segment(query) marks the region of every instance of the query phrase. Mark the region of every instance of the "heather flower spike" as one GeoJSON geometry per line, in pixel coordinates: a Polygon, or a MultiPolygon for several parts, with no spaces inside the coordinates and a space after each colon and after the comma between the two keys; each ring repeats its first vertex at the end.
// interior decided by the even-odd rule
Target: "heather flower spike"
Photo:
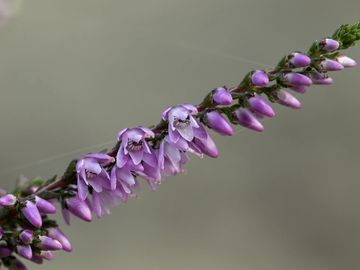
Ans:
{"type": "Polygon", "coordinates": [[[146,181],[154,192],[164,178],[185,172],[191,156],[216,158],[220,154],[215,142],[209,132],[227,136],[234,136],[236,124],[261,133],[265,129],[261,121],[264,117],[275,118],[274,106],[281,105],[296,109],[301,108],[301,103],[292,93],[305,94],[311,85],[329,85],[335,83],[328,73],[356,66],[356,61],[340,52],[354,45],[360,38],[360,22],[353,25],[342,25],[331,37],[314,42],[306,53],[294,52],[282,58],[278,65],[270,70],[253,70],[235,87],[219,87],[209,92],[200,104],[194,105],[186,103],[168,107],[162,114],[160,123],[149,128],[141,126],[123,129],[118,133],[116,145],[107,153],[89,153],[71,162],[63,175],[59,178],[55,177],[45,180],[37,178],[33,179],[23,178],[12,194],[0,188],[0,267],[6,267],[11,270],[23,270],[27,269],[21,260],[25,259],[37,264],[54,259],[54,252],[62,250],[70,253],[73,248],[69,239],[58,226],[52,215],[56,213],[57,202],[66,224],[70,225],[70,219],[73,215],[86,222],[92,221],[94,215],[98,218],[110,213],[111,209],[137,195],[142,182],[146,181]]]}

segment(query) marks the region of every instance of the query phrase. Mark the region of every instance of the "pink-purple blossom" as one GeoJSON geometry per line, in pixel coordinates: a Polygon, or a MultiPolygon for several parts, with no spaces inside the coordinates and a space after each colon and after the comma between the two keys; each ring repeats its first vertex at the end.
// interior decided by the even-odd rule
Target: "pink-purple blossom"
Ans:
{"type": "Polygon", "coordinates": [[[78,161],[76,165],[77,179],[78,195],[81,200],[85,200],[89,192],[89,187],[91,187],[95,193],[101,192],[105,188],[109,188],[113,189],[116,187],[116,183],[112,182],[112,184],[108,172],[103,167],[113,162],[114,162],[114,158],[109,156],[105,154],[97,153],[92,153],[86,155],[78,161]]]}

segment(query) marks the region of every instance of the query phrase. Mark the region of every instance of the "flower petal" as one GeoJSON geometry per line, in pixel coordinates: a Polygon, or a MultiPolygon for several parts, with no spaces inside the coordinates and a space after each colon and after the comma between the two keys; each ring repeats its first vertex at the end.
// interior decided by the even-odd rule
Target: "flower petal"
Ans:
{"type": "Polygon", "coordinates": [[[120,168],[124,167],[127,162],[128,162],[129,158],[127,155],[123,154],[123,149],[121,146],[120,149],[118,151],[116,159],[116,164],[118,168],[120,168]]]}
{"type": "Polygon", "coordinates": [[[190,126],[188,126],[182,129],[177,129],[177,130],[184,139],[188,141],[192,141],[194,137],[194,135],[193,128],[190,126]]]}
{"type": "Polygon", "coordinates": [[[87,198],[88,192],[88,187],[87,185],[82,178],[78,175],[77,184],[78,191],[78,195],[81,200],[85,200],[87,198]]]}
{"type": "Polygon", "coordinates": [[[129,154],[134,164],[136,165],[140,164],[141,160],[142,162],[144,152],[141,150],[137,151],[130,151],[129,154]]]}

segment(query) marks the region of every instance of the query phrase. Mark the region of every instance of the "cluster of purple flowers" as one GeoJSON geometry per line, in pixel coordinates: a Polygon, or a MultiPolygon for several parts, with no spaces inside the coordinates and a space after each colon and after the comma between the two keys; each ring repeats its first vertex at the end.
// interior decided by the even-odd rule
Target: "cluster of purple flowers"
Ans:
{"type": "Polygon", "coordinates": [[[165,136],[155,144],[153,142],[156,138],[155,133],[150,129],[143,127],[128,128],[121,130],[118,134],[119,147],[115,158],[106,154],[96,153],[88,154],[78,160],[76,166],[78,195],[65,201],[66,208],[62,211],[66,221],[69,222],[69,212],[86,221],[92,221],[92,211],[99,217],[121,202],[126,202],[130,196],[134,196],[139,184],[138,176],[145,179],[153,191],[164,176],[174,175],[183,171],[183,167],[189,159],[188,153],[194,153],[200,156],[204,154],[215,157],[219,154],[215,144],[203,125],[196,118],[198,111],[194,105],[183,104],[166,109],[163,113],[163,120],[168,122],[168,129],[165,136]]]}
{"type": "MultiPolygon", "coordinates": [[[[233,104],[233,93],[237,93],[237,89],[230,90],[225,87],[220,87],[214,90],[211,95],[211,105],[207,110],[199,112],[199,107],[189,104],[181,104],[167,108],[162,114],[162,120],[167,123],[167,129],[157,132],[144,127],[127,128],[120,131],[117,137],[119,144],[115,157],[99,153],[93,153],[86,155],[79,160],[76,164],[78,196],[66,200],[67,207],[64,211],[65,220],[69,222],[69,211],[85,221],[92,221],[92,211],[99,217],[121,202],[127,201],[130,196],[134,195],[139,185],[138,177],[145,179],[153,191],[164,177],[184,172],[184,166],[189,160],[189,153],[199,156],[207,155],[214,158],[218,156],[218,150],[213,140],[207,131],[205,126],[224,136],[232,136],[234,131],[231,123],[236,123],[247,128],[257,131],[263,131],[264,127],[260,121],[264,117],[274,117],[275,113],[270,104],[257,91],[269,86],[271,74],[261,70],[255,70],[250,77],[250,87],[254,88],[253,94],[247,96],[246,103],[232,111],[230,116],[223,113],[222,108],[233,104]]],[[[345,67],[352,67],[356,65],[355,61],[343,55],[339,55],[336,59],[318,59],[315,64],[319,67],[318,71],[312,71],[308,74],[295,71],[299,68],[306,68],[312,64],[312,59],[304,53],[296,52],[287,56],[285,64],[289,67],[289,71],[283,72],[278,79],[278,84],[297,93],[305,93],[308,87],[314,84],[329,84],[333,82],[326,72],[341,70],[345,67]]],[[[298,110],[301,106],[301,102],[288,91],[283,89],[276,89],[270,93],[275,101],[280,104],[298,110]]],[[[322,51],[331,52],[339,48],[339,43],[331,39],[325,39],[319,43],[322,51]]]]}
{"type": "Polygon", "coordinates": [[[42,264],[44,260],[53,260],[53,251],[64,250],[68,252],[72,252],[72,246],[70,242],[63,232],[57,226],[43,226],[43,219],[47,220],[47,214],[55,214],[57,210],[53,203],[38,196],[34,196],[31,200],[21,200],[11,194],[7,194],[0,197],[0,206],[6,209],[12,207],[19,209],[20,218],[23,220],[19,229],[16,225],[13,229],[11,224],[6,227],[0,227],[0,256],[10,269],[14,269],[23,270],[27,267],[18,259],[13,256],[14,252],[26,259],[38,264],[42,264]],[[16,230],[16,239],[7,239],[11,236],[14,236],[14,230],[16,230]]]}
{"type": "MultiPolygon", "coordinates": [[[[110,209],[136,195],[141,179],[145,180],[153,191],[166,178],[183,172],[191,154],[201,157],[205,155],[216,158],[219,153],[214,141],[208,132],[208,128],[223,136],[232,136],[234,132],[233,125],[237,124],[258,132],[265,130],[260,120],[265,117],[275,117],[275,112],[271,105],[262,95],[266,95],[270,101],[295,109],[301,108],[301,103],[289,90],[303,94],[311,84],[325,85],[332,84],[333,80],[327,72],[341,70],[347,67],[354,67],[357,63],[350,58],[338,53],[329,59],[320,54],[330,55],[341,46],[337,40],[325,39],[317,43],[319,55],[310,57],[304,53],[296,52],[289,55],[272,71],[256,70],[250,73],[239,86],[231,89],[220,87],[213,90],[200,105],[181,104],[167,108],[162,114],[162,122],[153,129],[140,126],[121,130],[117,136],[117,146],[109,153],[89,153],[78,160],[71,172],[74,176],[74,181],[69,182],[64,189],[57,189],[53,198],[59,201],[65,222],[69,225],[71,214],[87,222],[92,221],[94,213],[97,218],[110,213],[110,209]]],[[[59,250],[72,251],[71,243],[57,225],[47,218],[49,214],[55,214],[57,210],[52,201],[42,198],[42,192],[48,190],[31,187],[31,191],[24,196],[16,196],[12,194],[4,194],[0,199],[0,209],[14,214],[19,223],[7,222],[6,226],[0,227],[0,258],[4,265],[15,270],[22,270],[27,268],[14,254],[39,264],[53,258],[53,251],[59,250]]]]}

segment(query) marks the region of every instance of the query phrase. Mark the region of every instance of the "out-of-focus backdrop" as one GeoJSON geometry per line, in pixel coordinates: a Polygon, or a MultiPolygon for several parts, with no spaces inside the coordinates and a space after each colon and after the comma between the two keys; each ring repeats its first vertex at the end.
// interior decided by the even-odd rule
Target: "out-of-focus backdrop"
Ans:
{"type": "MultiPolygon", "coordinates": [[[[141,124],[149,125],[158,121],[161,112],[167,105],[185,102],[199,102],[208,91],[217,86],[237,84],[249,70],[274,65],[285,54],[295,50],[306,50],[313,40],[329,35],[341,24],[354,22],[359,19],[360,4],[358,0],[331,1],[247,0],[136,0],[65,0],[59,1],[33,0],[23,2],[16,15],[0,28],[0,180],[1,186],[11,189],[19,174],[48,177],[63,171],[69,160],[87,152],[111,146],[118,130],[124,127],[141,124]]],[[[298,111],[277,107],[277,118],[265,121],[266,132],[258,134],[240,128],[232,139],[215,136],[221,155],[217,160],[192,158],[187,174],[168,179],[154,194],[144,185],[140,197],[113,210],[112,214],[90,224],[74,221],[73,226],[63,228],[73,241],[74,253],[58,253],[54,262],[45,264],[38,269],[67,269],[186,270],[213,269],[276,270],[280,269],[303,270],[360,270],[360,184],[359,177],[360,147],[360,74],[358,68],[334,74],[336,85],[328,87],[313,87],[302,99],[303,109],[298,111]]],[[[360,60],[360,46],[348,51],[351,57],[360,60]]]]}

